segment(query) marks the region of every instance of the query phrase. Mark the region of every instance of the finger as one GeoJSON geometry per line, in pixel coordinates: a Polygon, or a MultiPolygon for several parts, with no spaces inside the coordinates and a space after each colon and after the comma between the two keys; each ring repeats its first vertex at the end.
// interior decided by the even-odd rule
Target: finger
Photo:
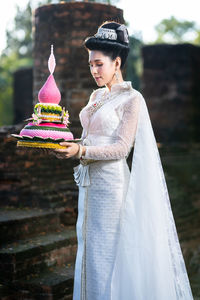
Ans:
{"type": "Polygon", "coordinates": [[[56,149],[58,148],[54,149],[55,152],[62,153],[68,153],[68,152],[67,148],[63,149],[58,149],[60,148],[56,149]]]}
{"type": "Polygon", "coordinates": [[[44,149],[44,152],[46,155],[49,154],[49,149],[44,149]]]}
{"type": "Polygon", "coordinates": [[[60,159],[64,159],[69,158],[65,155],[61,154],[57,154],[56,157],[60,159]]]}
{"type": "Polygon", "coordinates": [[[42,154],[46,155],[47,153],[45,148],[40,148],[42,153],[42,154]]]}
{"type": "Polygon", "coordinates": [[[60,159],[64,159],[64,156],[60,155],[56,155],[57,158],[60,159]]]}
{"type": "Polygon", "coordinates": [[[49,150],[49,155],[54,155],[55,157],[56,153],[56,152],[52,150],[49,150]]]}

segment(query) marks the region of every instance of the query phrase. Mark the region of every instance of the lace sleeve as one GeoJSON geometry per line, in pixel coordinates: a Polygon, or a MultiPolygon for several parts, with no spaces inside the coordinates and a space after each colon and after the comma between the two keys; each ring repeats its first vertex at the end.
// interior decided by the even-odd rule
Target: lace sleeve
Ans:
{"type": "Polygon", "coordinates": [[[105,160],[120,159],[128,156],[132,147],[134,143],[136,131],[139,112],[140,102],[141,98],[137,95],[136,97],[132,98],[124,105],[123,110],[123,116],[118,128],[117,135],[115,143],[103,146],[86,146],[86,151],[84,156],[81,156],[85,159],[105,160]]]}

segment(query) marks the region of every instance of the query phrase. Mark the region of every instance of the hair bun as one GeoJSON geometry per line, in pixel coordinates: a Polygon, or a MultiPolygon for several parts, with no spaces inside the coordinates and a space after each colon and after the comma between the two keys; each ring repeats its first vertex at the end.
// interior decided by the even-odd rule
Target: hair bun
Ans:
{"type": "Polygon", "coordinates": [[[103,54],[109,56],[113,61],[118,55],[121,59],[121,64],[120,68],[122,69],[126,61],[129,51],[130,47],[129,46],[129,37],[127,27],[123,24],[118,23],[113,21],[106,21],[99,27],[97,33],[93,36],[87,37],[84,42],[84,44],[87,50],[98,50],[103,52],[103,54]]]}
{"type": "Polygon", "coordinates": [[[129,42],[129,37],[127,27],[123,24],[121,25],[117,28],[116,27],[116,31],[119,35],[120,40],[123,40],[121,41],[128,44],[129,42]],[[119,33],[121,32],[122,34],[119,33]]]}

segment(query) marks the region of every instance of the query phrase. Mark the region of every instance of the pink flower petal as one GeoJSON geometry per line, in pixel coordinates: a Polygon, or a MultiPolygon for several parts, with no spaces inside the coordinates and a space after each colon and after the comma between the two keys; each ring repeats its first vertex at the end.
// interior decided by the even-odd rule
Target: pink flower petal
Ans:
{"type": "Polygon", "coordinates": [[[51,75],[52,73],[53,75],[53,73],[55,69],[56,63],[55,58],[53,52],[53,45],[51,45],[51,52],[48,62],[48,67],[51,75]]]}

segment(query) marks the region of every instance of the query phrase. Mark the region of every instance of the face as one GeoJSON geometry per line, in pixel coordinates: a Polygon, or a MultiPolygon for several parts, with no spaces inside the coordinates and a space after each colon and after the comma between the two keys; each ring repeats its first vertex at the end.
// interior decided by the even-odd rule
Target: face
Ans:
{"type": "Polygon", "coordinates": [[[117,62],[116,60],[112,61],[110,57],[105,55],[100,51],[95,50],[91,50],[90,52],[89,50],[89,61],[90,71],[98,86],[101,87],[105,85],[109,86],[113,83],[115,76],[114,76],[117,66],[117,62]]]}

